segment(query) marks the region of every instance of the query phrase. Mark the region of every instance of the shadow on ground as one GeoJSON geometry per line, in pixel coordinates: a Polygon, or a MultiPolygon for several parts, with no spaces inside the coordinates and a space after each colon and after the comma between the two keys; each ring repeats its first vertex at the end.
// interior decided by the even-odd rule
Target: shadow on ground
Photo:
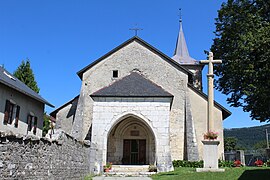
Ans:
{"type": "Polygon", "coordinates": [[[263,180],[270,179],[270,169],[257,169],[255,170],[245,170],[239,178],[239,180],[248,180],[251,179],[249,180],[259,179],[257,180],[261,179],[263,180]]]}

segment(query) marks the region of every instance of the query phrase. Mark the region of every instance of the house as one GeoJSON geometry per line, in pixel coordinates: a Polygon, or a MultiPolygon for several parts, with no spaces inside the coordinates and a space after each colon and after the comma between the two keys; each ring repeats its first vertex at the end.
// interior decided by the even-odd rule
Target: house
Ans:
{"type": "Polygon", "coordinates": [[[0,67],[0,121],[2,121],[0,127],[0,131],[5,132],[11,131],[15,134],[20,134],[25,135],[29,134],[39,136],[37,137],[42,137],[43,120],[44,110],[45,104],[51,107],[55,107],[23,83],[2,67],[0,67]]]}
{"type": "MultiPolygon", "coordinates": [[[[53,111],[50,115],[56,118],[56,128],[60,128],[79,140],[90,140],[97,150],[93,158],[98,167],[110,162],[116,164],[133,165],[156,164],[159,172],[173,170],[172,160],[187,160],[194,161],[202,159],[203,153],[203,135],[207,130],[207,96],[202,91],[202,72],[203,66],[189,55],[181,23],[174,56],[171,58],[166,55],[140,38],[135,36],[120,45],[84,68],[77,73],[82,81],[80,95],[53,111]]],[[[220,143],[218,150],[219,158],[223,158],[223,120],[232,114],[225,108],[215,101],[214,114],[214,130],[219,133],[218,139],[220,143]]]]}

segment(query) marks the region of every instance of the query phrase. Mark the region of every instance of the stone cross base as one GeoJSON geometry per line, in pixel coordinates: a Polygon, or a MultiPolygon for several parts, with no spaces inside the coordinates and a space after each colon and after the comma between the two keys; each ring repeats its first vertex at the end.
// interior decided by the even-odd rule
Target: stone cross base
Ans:
{"type": "Polygon", "coordinates": [[[223,169],[219,169],[218,166],[218,146],[220,143],[220,141],[214,140],[203,140],[202,142],[204,146],[203,161],[204,159],[204,167],[202,168],[197,168],[196,171],[199,172],[222,172],[226,171],[223,169]]]}

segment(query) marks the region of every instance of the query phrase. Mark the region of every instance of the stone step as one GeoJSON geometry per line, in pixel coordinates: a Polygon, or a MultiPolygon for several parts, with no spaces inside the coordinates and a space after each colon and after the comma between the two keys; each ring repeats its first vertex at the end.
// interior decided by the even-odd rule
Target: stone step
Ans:
{"type": "Polygon", "coordinates": [[[150,176],[154,174],[156,174],[156,172],[116,172],[110,171],[112,172],[104,172],[104,175],[107,176],[122,177],[131,177],[129,176],[136,177],[146,177],[150,176]]]}
{"type": "Polygon", "coordinates": [[[149,165],[113,165],[112,168],[111,172],[138,172],[136,173],[143,172],[148,172],[149,165]]]}

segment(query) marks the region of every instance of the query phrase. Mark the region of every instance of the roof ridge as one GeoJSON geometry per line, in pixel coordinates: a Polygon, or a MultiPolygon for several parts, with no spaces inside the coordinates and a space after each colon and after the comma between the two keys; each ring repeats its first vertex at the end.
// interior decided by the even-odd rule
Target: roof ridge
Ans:
{"type": "Polygon", "coordinates": [[[147,46],[145,47],[156,53],[160,56],[163,57],[166,62],[170,63],[175,67],[178,69],[180,69],[188,74],[192,76],[193,74],[193,73],[184,67],[182,67],[179,63],[175,61],[171,58],[160,51],[156,48],[140,38],[141,37],[135,36],[133,36],[133,37],[124,42],[110,51],[94,61],[79,71],[78,70],[77,74],[82,80],[82,77],[83,73],[101,61],[115,52],[125,46],[134,41],[135,41],[141,44],[142,45],[147,46]]]}
{"type": "Polygon", "coordinates": [[[54,106],[44,99],[41,95],[34,91],[29,87],[13,75],[4,68],[0,66],[0,83],[4,84],[9,87],[14,89],[24,94],[48,105],[49,106],[54,107],[54,106]]]}

